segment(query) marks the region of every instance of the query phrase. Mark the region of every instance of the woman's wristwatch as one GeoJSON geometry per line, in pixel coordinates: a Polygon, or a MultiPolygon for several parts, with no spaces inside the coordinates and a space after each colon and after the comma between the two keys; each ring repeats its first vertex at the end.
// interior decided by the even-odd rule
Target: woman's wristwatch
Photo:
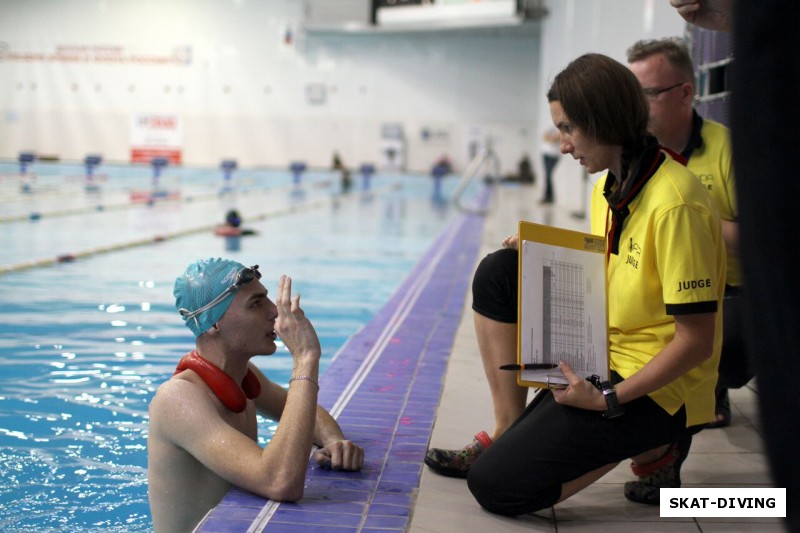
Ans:
{"type": "Polygon", "coordinates": [[[624,407],[621,406],[617,398],[616,391],[613,385],[610,381],[604,381],[599,383],[598,387],[605,399],[607,407],[606,411],[605,411],[602,416],[608,419],[620,416],[624,413],[624,407]]]}

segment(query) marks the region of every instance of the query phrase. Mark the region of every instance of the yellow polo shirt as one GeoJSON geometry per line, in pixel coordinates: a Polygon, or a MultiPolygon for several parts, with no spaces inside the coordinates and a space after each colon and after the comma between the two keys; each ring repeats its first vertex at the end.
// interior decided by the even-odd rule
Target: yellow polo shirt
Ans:
{"type": "MultiPolygon", "coordinates": [[[[728,128],[717,122],[707,119],[703,119],[700,135],[702,139],[702,145],[694,149],[688,159],[687,167],[697,176],[710,193],[719,212],[721,220],[736,221],[738,217],[737,201],[735,187],[735,176],[733,171],[731,143],[728,128]]],[[[727,267],[726,284],[736,287],[741,286],[741,270],[739,258],[736,254],[729,254],[727,258],[727,267]]]]}
{"type": "MultiPolygon", "coordinates": [[[[718,215],[708,192],[691,172],[667,156],[628,206],[630,212],[620,229],[619,254],[609,254],[608,272],[609,348],[612,369],[626,379],[638,371],[672,340],[675,330],[674,315],[717,311],[713,356],[700,365],[666,386],[648,395],[669,413],[673,414],[686,404],[687,426],[705,423],[714,417],[714,395],[722,338],[722,298],[724,293],[726,256],[718,215]]],[[[607,235],[612,222],[608,204],[603,194],[606,175],[594,186],[591,215],[592,234],[607,235]]]]}

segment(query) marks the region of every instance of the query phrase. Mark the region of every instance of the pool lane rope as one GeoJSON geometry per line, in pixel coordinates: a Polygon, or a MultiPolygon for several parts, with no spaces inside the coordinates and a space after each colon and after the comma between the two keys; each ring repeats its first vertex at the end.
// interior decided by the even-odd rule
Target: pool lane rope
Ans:
{"type": "MultiPolygon", "coordinates": [[[[51,266],[56,264],[73,262],[79,259],[122,250],[140,246],[144,246],[199,233],[214,231],[218,224],[214,223],[172,232],[142,238],[125,242],[91,248],[73,253],[68,253],[46,258],[22,262],[4,266],[0,265],[0,275],[40,267],[51,266]]],[[[369,198],[393,190],[403,187],[399,182],[380,189],[345,195],[341,194],[333,194],[327,197],[320,199],[287,206],[258,214],[254,216],[248,216],[248,221],[260,221],[272,218],[289,215],[329,205],[339,201],[369,198]]]]}
{"type": "MultiPolygon", "coordinates": [[[[104,211],[116,210],[140,207],[147,204],[147,200],[114,203],[106,205],[100,204],[93,206],[78,207],[74,208],[41,212],[32,212],[25,214],[5,216],[0,216],[0,223],[15,222],[29,220],[39,220],[43,218],[52,218],[104,211]]],[[[217,191],[177,197],[156,197],[149,200],[154,204],[159,204],[171,202],[189,202],[209,200],[231,193],[249,193],[255,190],[262,190],[266,193],[280,192],[298,189],[294,184],[285,187],[275,188],[261,187],[238,190],[233,189],[222,191],[217,191]]],[[[333,184],[332,180],[327,179],[312,183],[306,187],[315,188],[327,187],[333,184]]]]}

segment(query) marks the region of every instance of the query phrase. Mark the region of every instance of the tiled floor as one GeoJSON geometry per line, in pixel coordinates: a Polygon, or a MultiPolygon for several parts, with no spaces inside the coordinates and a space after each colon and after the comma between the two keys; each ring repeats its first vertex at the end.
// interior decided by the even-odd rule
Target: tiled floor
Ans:
{"type": "MultiPolygon", "coordinates": [[[[515,519],[499,517],[483,511],[468,492],[465,481],[434,475],[421,463],[426,445],[450,448],[462,447],[480,429],[492,430],[491,406],[471,321],[469,286],[477,259],[496,248],[504,236],[515,231],[517,220],[526,220],[586,231],[586,221],[573,218],[566,210],[537,204],[538,192],[534,188],[502,187],[489,218],[466,217],[439,241],[385,310],[349,343],[323,377],[321,400],[337,417],[347,434],[365,447],[367,460],[363,473],[334,473],[310,467],[305,498],[297,504],[275,504],[234,489],[198,529],[203,532],[241,531],[320,532],[427,532],[431,533],[529,531],[784,531],[779,519],[660,519],[658,509],[625,501],[621,485],[633,477],[626,465],[622,465],[576,496],[545,512],[515,519]]],[[[697,436],[682,472],[684,486],[757,487],[771,486],[756,422],[756,394],[754,386],[732,391],[733,423],[729,428],[704,431],[697,436]]]]}

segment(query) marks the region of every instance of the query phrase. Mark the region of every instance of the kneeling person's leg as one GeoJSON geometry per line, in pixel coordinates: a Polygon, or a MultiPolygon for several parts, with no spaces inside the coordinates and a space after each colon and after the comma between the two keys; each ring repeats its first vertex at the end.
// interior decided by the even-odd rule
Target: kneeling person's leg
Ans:
{"type": "Polygon", "coordinates": [[[571,496],[595,481],[620,461],[662,444],[670,442],[685,429],[685,417],[671,417],[647,396],[626,404],[626,415],[612,419],[604,419],[601,413],[560,405],[555,402],[550,391],[541,391],[517,421],[472,466],[468,478],[469,488],[481,506],[492,512],[511,516],[534,512],[551,506],[571,496]]]}

